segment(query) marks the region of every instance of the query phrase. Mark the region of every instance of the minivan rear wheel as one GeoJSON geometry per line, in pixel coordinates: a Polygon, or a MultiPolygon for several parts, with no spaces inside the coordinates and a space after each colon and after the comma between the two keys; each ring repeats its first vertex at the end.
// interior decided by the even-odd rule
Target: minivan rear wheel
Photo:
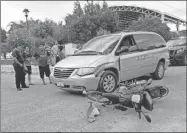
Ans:
{"type": "Polygon", "coordinates": [[[100,91],[107,93],[111,93],[111,92],[115,91],[115,90],[117,86],[117,77],[115,73],[111,71],[108,70],[104,72],[100,79],[99,86],[100,91]]]}
{"type": "Polygon", "coordinates": [[[164,63],[163,62],[159,62],[157,65],[157,67],[154,73],[153,74],[153,78],[157,80],[161,80],[164,76],[165,72],[164,63]]]}

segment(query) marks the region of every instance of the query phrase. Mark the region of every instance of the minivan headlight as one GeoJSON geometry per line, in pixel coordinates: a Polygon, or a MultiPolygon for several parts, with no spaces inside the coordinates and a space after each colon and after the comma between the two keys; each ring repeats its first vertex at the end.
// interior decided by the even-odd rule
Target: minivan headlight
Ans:
{"type": "Polygon", "coordinates": [[[86,68],[80,68],[77,73],[77,75],[82,76],[93,74],[95,72],[95,68],[93,67],[88,67],[86,68]]]}

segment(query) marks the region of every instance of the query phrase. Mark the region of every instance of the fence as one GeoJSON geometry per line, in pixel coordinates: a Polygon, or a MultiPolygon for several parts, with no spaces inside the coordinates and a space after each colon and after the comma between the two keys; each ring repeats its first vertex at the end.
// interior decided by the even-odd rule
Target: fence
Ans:
{"type": "MultiPolygon", "coordinates": [[[[14,73],[14,70],[13,65],[1,65],[1,73],[14,73]]],[[[36,66],[32,65],[32,73],[34,74],[38,74],[39,76],[39,70],[38,66],[36,66]]],[[[51,65],[50,68],[52,72],[53,67],[51,65]]]]}

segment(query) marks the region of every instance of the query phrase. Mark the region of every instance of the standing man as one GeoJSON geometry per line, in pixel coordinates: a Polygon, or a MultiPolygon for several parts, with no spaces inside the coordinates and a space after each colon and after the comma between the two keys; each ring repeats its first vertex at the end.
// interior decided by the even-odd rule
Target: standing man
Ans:
{"type": "Polygon", "coordinates": [[[31,83],[31,78],[32,70],[31,65],[32,55],[29,47],[26,47],[24,53],[23,54],[25,66],[27,67],[28,79],[28,81],[29,85],[33,85],[33,83],[31,83]]]}
{"type": "Polygon", "coordinates": [[[21,44],[16,44],[16,48],[12,51],[13,61],[13,66],[15,71],[16,85],[17,90],[19,91],[23,90],[20,88],[20,83],[22,86],[22,88],[28,88],[30,87],[26,85],[25,80],[25,76],[24,69],[26,69],[24,66],[24,59],[22,53],[23,55],[22,51],[23,47],[21,44]]]}
{"type": "Polygon", "coordinates": [[[46,84],[44,77],[44,73],[49,79],[50,83],[52,83],[50,79],[50,73],[49,60],[50,56],[49,51],[45,50],[44,46],[41,44],[39,47],[39,51],[34,54],[34,56],[36,60],[38,63],[39,67],[40,77],[42,80],[44,85],[46,85],[46,84]]]}
{"type": "Polygon", "coordinates": [[[58,47],[58,51],[57,62],[58,62],[66,57],[65,56],[65,55],[63,51],[64,47],[62,45],[58,47]]]}
{"type": "Polygon", "coordinates": [[[53,60],[53,62],[57,63],[58,61],[57,62],[58,58],[57,56],[58,54],[58,42],[56,40],[55,43],[51,49],[52,54],[53,58],[52,56],[53,60]]]}

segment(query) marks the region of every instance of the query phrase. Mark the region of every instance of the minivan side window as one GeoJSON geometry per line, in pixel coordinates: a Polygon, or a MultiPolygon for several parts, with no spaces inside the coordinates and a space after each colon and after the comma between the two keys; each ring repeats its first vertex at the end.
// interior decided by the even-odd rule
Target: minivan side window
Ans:
{"type": "Polygon", "coordinates": [[[128,51],[121,53],[124,54],[134,52],[138,50],[138,48],[134,41],[132,36],[130,35],[131,36],[127,36],[123,38],[120,44],[117,49],[117,51],[121,51],[122,49],[127,48],[128,50],[128,51]]]}
{"type": "Polygon", "coordinates": [[[135,34],[134,36],[133,34],[136,44],[138,45],[138,49],[141,51],[150,50],[159,48],[164,47],[166,47],[166,44],[164,40],[159,36],[155,34],[135,34]]]}

